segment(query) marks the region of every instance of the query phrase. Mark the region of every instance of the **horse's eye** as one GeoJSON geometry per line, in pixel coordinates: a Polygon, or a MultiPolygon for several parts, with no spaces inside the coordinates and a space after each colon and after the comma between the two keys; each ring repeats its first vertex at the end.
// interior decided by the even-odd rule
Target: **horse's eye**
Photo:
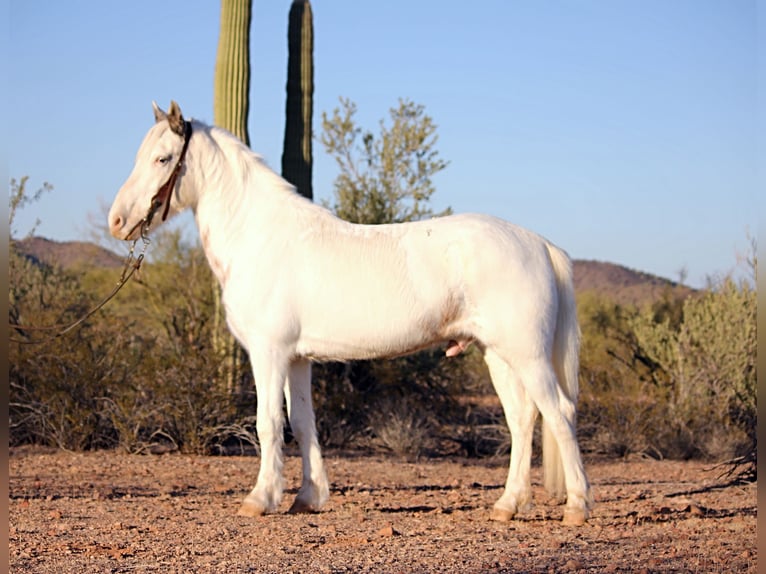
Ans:
{"type": "Polygon", "coordinates": [[[172,155],[168,154],[170,155],[160,156],[156,159],[156,163],[163,165],[167,163],[171,160],[172,156],[172,155]]]}

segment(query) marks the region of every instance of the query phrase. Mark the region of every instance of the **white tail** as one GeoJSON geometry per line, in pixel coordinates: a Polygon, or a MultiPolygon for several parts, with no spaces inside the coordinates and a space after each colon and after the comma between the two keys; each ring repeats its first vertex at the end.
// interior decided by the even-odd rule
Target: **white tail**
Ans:
{"type": "MultiPolygon", "coordinates": [[[[548,250],[556,278],[558,295],[558,308],[553,350],[553,365],[559,385],[564,395],[576,404],[579,392],[579,383],[578,379],[579,361],[580,332],[576,311],[571,261],[565,252],[549,243],[548,250]]],[[[566,493],[564,470],[557,442],[543,419],[542,433],[544,484],[546,490],[551,496],[561,497],[566,493]]]]}

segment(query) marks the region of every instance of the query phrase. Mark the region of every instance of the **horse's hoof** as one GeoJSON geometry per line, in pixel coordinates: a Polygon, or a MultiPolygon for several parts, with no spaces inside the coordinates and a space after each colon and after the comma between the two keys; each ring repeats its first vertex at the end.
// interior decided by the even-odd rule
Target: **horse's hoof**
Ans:
{"type": "Polygon", "coordinates": [[[255,517],[259,517],[265,514],[265,509],[261,506],[255,503],[246,500],[242,504],[237,513],[240,516],[244,516],[253,518],[255,517]]]}
{"type": "Polygon", "coordinates": [[[587,519],[587,513],[584,509],[565,508],[562,520],[562,524],[566,526],[580,526],[584,525],[587,519]]]}
{"type": "Polygon", "coordinates": [[[296,499],[291,506],[288,511],[289,514],[311,514],[316,513],[319,511],[312,505],[304,502],[298,499],[296,499]]]}
{"type": "Polygon", "coordinates": [[[505,509],[494,507],[490,515],[490,519],[494,521],[503,522],[508,522],[512,520],[516,513],[505,509]]]}

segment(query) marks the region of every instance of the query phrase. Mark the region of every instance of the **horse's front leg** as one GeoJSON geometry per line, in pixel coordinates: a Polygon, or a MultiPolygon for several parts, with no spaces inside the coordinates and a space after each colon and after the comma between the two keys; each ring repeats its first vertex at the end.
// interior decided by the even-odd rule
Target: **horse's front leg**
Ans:
{"type": "Polygon", "coordinates": [[[252,364],[257,396],[257,419],[256,424],[261,454],[260,468],[256,484],[243,502],[238,514],[253,517],[276,511],[281,501],[284,487],[282,454],[283,438],[283,412],[284,386],[288,363],[281,353],[273,352],[251,345],[250,359],[252,364]]]}
{"type": "Polygon", "coordinates": [[[301,487],[294,502],[289,511],[290,513],[317,512],[329,498],[329,487],[318,441],[311,392],[311,363],[305,359],[295,359],[290,365],[285,390],[289,420],[293,432],[301,451],[303,476],[301,487]]]}

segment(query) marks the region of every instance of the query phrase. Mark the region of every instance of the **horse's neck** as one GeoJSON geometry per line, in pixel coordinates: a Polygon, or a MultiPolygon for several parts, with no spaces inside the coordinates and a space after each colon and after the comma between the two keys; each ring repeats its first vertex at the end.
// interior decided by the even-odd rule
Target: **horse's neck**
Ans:
{"type": "Polygon", "coordinates": [[[282,233],[291,233],[286,227],[293,218],[289,216],[291,210],[300,209],[305,202],[295,193],[287,182],[269,168],[261,159],[227,133],[213,128],[208,133],[210,139],[204,143],[211,148],[201,153],[195,180],[196,196],[194,204],[194,210],[202,244],[211,267],[221,283],[225,286],[231,266],[240,252],[246,249],[258,249],[258,242],[268,238],[271,230],[278,230],[282,233]]]}

